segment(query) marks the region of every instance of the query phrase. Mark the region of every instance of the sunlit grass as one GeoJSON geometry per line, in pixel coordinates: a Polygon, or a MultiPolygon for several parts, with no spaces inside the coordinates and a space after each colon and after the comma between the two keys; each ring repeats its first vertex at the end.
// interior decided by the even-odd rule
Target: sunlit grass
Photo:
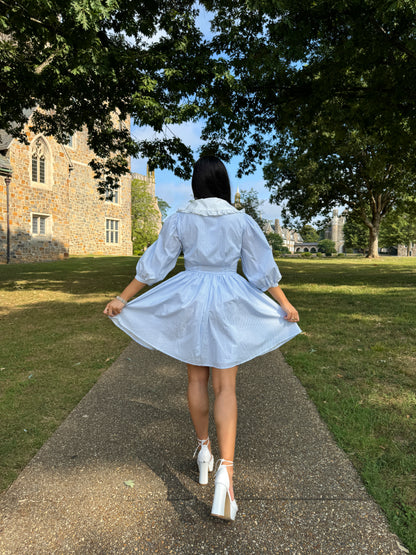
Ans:
{"type": "Polygon", "coordinates": [[[378,261],[334,259],[320,261],[310,260],[278,260],[279,265],[285,278],[282,285],[301,313],[301,326],[305,333],[281,349],[308,391],[341,447],[347,452],[371,493],[383,508],[393,528],[411,550],[416,554],[416,274],[416,259],[385,258],[378,261]]]}
{"type": "MultiPolygon", "coordinates": [[[[416,551],[416,259],[387,258],[375,261],[363,259],[285,259],[277,260],[283,276],[281,284],[291,301],[299,309],[303,334],[281,348],[340,445],[350,457],[371,493],[385,511],[392,527],[412,552],[416,551]]],[[[0,487],[5,488],[129,342],[129,338],[107,322],[101,313],[107,300],[120,292],[134,275],[136,257],[81,257],[52,263],[0,266],[0,487]]],[[[175,271],[184,269],[181,258],[175,271]]]]}

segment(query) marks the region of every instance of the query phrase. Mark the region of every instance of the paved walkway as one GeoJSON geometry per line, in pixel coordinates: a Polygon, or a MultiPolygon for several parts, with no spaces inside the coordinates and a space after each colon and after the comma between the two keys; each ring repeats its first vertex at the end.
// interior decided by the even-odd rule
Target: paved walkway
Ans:
{"type": "MultiPolygon", "coordinates": [[[[114,554],[129,553],[230,554],[284,553],[297,554],[396,554],[404,552],[374,502],[369,498],[344,453],[338,449],[299,382],[277,351],[245,364],[239,370],[239,416],[235,487],[240,510],[233,524],[209,517],[213,488],[213,476],[208,486],[199,486],[193,453],[195,443],[186,404],[186,375],[184,366],[168,357],[131,344],[85,397],[0,499],[0,554],[114,554]],[[135,486],[124,485],[131,480],[135,486]]],[[[216,447],[213,425],[211,436],[216,447]]]]}

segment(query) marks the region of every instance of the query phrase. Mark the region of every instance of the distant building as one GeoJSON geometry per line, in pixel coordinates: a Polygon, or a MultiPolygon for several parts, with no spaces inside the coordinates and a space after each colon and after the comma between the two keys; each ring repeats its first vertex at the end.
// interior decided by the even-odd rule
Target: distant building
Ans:
{"type": "Polygon", "coordinates": [[[279,219],[275,219],[273,231],[281,236],[283,240],[283,246],[288,248],[289,253],[302,252],[297,249],[303,248],[299,245],[303,245],[303,240],[301,235],[297,231],[282,227],[280,224],[279,219]]]}
{"type": "MultiPolygon", "coordinates": [[[[92,169],[88,164],[94,155],[87,145],[87,131],[76,132],[64,146],[51,137],[36,135],[27,128],[28,145],[22,143],[0,130],[0,262],[7,262],[7,234],[9,235],[9,252],[10,262],[26,262],[62,259],[72,255],[130,255],[132,251],[131,230],[131,174],[123,176],[119,189],[115,190],[112,197],[101,201],[92,169]],[[6,182],[5,177],[12,171],[9,189],[9,209],[7,214],[6,182]],[[7,219],[9,223],[9,234],[7,230],[7,219]]],[[[119,123],[129,127],[129,121],[119,123]]]]}
{"type": "MultiPolygon", "coordinates": [[[[277,233],[283,238],[283,246],[287,247],[292,254],[305,252],[318,253],[318,242],[305,242],[300,234],[296,231],[291,229],[285,228],[280,225],[279,219],[276,219],[274,224],[268,221],[264,229],[266,235],[272,232],[277,233]]],[[[343,227],[345,223],[345,215],[338,216],[338,210],[334,209],[330,225],[325,231],[325,237],[333,241],[334,241],[337,252],[344,252],[344,246],[343,227]]]]}
{"type": "Polygon", "coordinates": [[[346,215],[344,214],[338,215],[338,209],[334,209],[333,212],[330,224],[325,231],[325,239],[329,239],[335,242],[335,248],[337,253],[341,253],[345,252],[343,227],[344,227],[346,220],[346,215]]]}

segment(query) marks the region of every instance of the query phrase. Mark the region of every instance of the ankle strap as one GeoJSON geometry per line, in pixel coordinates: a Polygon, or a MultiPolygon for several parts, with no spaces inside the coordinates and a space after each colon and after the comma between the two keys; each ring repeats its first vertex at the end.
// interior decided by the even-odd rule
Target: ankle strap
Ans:
{"type": "Polygon", "coordinates": [[[209,444],[210,440],[209,436],[207,439],[197,439],[198,444],[195,450],[193,457],[195,457],[196,454],[199,448],[202,448],[202,446],[207,445],[209,444]]]}
{"type": "Polygon", "coordinates": [[[217,462],[217,468],[218,470],[220,466],[228,467],[232,467],[234,463],[231,461],[223,459],[218,459],[217,462]]]}

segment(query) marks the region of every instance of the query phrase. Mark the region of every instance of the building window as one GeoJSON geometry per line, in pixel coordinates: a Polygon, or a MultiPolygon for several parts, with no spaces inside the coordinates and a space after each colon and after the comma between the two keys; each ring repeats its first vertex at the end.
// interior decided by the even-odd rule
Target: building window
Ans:
{"type": "Polygon", "coordinates": [[[71,148],[75,147],[74,146],[74,135],[70,135],[68,139],[65,146],[67,146],[71,148]]]}
{"type": "Polygon", "coordinates": [[[32,236],[45,236],[49,234],[49,228],[50,216],[44,215],[32,214],[32,236]]]}
{"type": "Polygon", "coordinates": [[[119,220],[107,219],[106,220],[106,243],[113,244],[118,244],[119,242],[119,220]]]}
{"type": "Polygon", "coordinates": [[[115,189],[106,190],[105,199],[107,202],[111,202],[115,204],[119,204],[119,188],[115,189]]]}
{"type": "Polygon", "coordinates": [[[32,145],[31,152],[31,183],[37,185],[48,185],[50,170],[50,160],[48,151],[44,138],[38,137],[32,145]]]}

